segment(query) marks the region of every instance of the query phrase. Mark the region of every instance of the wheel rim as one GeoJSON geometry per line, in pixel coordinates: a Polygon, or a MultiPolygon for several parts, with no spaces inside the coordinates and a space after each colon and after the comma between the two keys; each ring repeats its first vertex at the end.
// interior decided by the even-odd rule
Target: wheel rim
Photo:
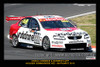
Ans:
{"type": "Polygon", "coordinates": [[[17,46],[18,42],[18,40],[16,36],[13,36],[13,41],[12,39],[13,46],[17,46]]]}
{"type": "Polygon", "coordinates": [[[46,51],[49,47],[49,41],[46,37],[43,42],[43,47],[46,51]]]}

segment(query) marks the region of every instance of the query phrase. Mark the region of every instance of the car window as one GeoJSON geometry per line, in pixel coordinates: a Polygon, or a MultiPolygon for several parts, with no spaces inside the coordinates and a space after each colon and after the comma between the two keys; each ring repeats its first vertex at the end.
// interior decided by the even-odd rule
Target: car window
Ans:
{"type": "Polygon", "coordinates": [[[23,19],[20,21],[18,26],[27,27],[28,21],[29,23],[29,18],[24,18],[26,19],[23,19]]]}
{"type": "Polygon", "coordinates": [[[60,20],[56,21],[45,21],[41,22],[41,23],[43,27],[43,28],[47,29],[54,28],[63,28],[74,27],[74,25],[73,25],[68,21],[63,21],[60,20]]]}
{"type": "Polygon", "coordinates": [[[40,30],[39,25],[36,19],[33,18],[32,17],[28,23],[28,28],[32,28],[30,29],[34,28],[38,28],[38,30],[40,30]]]}

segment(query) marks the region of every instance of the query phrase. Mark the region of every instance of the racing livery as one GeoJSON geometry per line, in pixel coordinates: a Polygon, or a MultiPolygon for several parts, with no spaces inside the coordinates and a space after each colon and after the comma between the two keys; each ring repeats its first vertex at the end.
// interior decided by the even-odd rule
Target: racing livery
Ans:
{"type": "Polygon", "coordinates": [[[11,25],[10,27],[9,34],[9,38],[12,42],[13,47],[17,47],[20,46],[21,43],[25,43],[30,44],[33,46],[39,46],[43,47],[44,50],[49,50],[51,48],[59,48],[69,50],[80,50],[91,51],[91,39],[88,33],[80,29],[79,29],[67,19],[63,18],[62,16],[56,15],[36,15],[34,16],[17,17],[6,17],[6,20],[7,22],[13,20],[20,20],[16,23],[11,25]]]}

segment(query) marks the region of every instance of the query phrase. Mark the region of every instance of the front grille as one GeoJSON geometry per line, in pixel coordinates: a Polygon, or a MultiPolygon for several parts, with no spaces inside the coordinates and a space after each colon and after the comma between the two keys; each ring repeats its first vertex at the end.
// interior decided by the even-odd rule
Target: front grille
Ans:
{"type": "Polygon", "coordinates": [[[66,49],[67,49],[76,48],[74,49],[80,48],[84,48],[85,51],[86,47],[86,43],[76,43],[74,44],[65,44],[66,49]]]}
{"type": "Polygon", "coordinates": [[[73,39],[71,40],[77,39],[81,39],[83,37],[81,36],[68,36],[68,39],[73,39]]]}

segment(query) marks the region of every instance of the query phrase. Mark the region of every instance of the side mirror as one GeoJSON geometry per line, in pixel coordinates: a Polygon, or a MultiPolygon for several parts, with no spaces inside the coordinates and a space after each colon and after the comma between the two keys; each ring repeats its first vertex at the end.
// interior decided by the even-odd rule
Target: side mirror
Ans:
{"type": "Polygon", "coordinates": [[[34,32],[39,29],[37,28],[33,28],[29,31],[32,32],[34,32]]]}

